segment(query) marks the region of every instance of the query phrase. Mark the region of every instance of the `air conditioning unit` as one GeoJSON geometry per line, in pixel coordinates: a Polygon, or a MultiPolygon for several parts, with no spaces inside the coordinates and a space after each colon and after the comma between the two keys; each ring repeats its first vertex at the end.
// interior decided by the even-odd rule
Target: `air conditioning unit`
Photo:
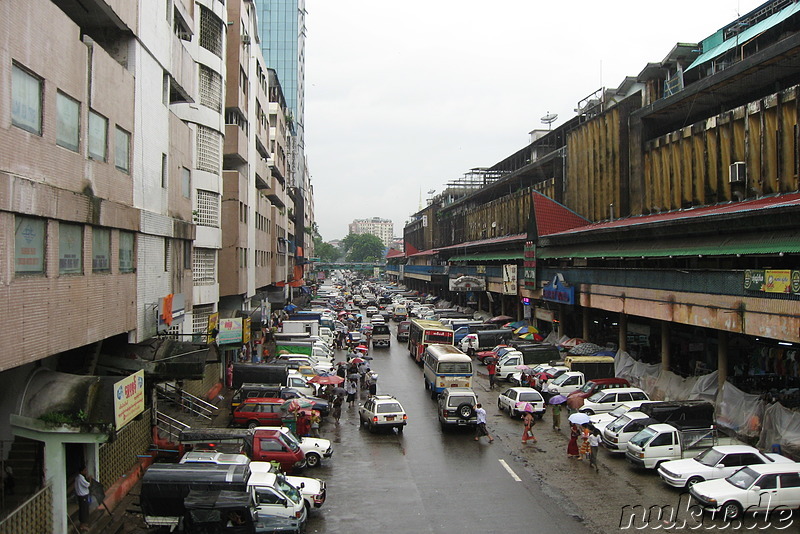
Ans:
{"type": "Polygon", "coordinates": [[[746,184],[746,166],[745,162],[735,162],[730,165],[729,170],[729,183],[734,184],[746,184]]]}
{"type": "Polygon", "coordinates": [[[241,39],[242,43],[246,45],[249,45],[251,42],[250,36],[248,35],[243,35],[241,39]]]}

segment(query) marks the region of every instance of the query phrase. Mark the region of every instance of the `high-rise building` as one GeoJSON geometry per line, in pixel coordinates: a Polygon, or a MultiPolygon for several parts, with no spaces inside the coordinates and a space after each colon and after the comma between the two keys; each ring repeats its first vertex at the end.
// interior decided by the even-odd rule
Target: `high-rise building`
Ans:
{"type": "Polygon", "coordinates": [[[348,225],[349,233],[354,234],[371,234],[380,238],[386,248],[393,240],[393,221],[376,217],[367,219],[357,219],[348,225]]]}

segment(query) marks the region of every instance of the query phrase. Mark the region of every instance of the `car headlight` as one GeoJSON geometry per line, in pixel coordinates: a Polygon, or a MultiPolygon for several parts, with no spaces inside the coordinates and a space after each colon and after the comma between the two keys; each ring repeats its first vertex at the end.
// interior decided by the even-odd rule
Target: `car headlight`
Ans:
{"type": "Polygon", "coordinates": [[[639,452],[638,454],[638,458],[643,459],[645,456],[644,452],[639,452]]]}

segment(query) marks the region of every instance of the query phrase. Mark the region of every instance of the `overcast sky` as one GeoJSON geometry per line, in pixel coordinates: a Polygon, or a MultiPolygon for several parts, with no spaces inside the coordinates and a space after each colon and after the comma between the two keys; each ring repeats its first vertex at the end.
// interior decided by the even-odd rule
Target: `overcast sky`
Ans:
{"type": "Polygon", "coordinates": [[[401,236],[406,220],[424,204],[430,189],[440,193],[447,182],[460,177],[475,167],[489,167],[528,144],[530,130],[548,128],[540,121],[548,112],[558,114],[554,127],[574,117],[578,102],[601,87],[617,87],[626,76],[636,76],[648,62],[660,62],[677,42],[698,42],[764,2],[743,0],[674,0],[667,2],[631,0],[604,2],[536,0],[307,0],[305,148],[315,193],[315,215],[323,240],[344,238],[348,223],[357,218],[380,217],[394,221],[394,236],[401,236]]]}

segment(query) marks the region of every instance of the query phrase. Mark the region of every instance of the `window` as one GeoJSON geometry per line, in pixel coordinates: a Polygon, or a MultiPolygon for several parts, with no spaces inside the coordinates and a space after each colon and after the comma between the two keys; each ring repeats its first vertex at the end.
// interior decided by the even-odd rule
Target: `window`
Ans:
{"type": "Polygon", "coordinates": [[[200,6],[200,31],[199,42],[200,46],[210,51],[219,57],[222,57],[222,48],[223,46],[222,31],[223,22],[218,18],[208,9],[200,6]]]}
{"type": "Polygon", "coordinates": [[[170,101],[170,78],[168,73],[165,70],[162,76],[162,103],[166,106],[168,106],[170,101]]]}
{"type": "Polygon", "coordinates": [[[632,399],[636,401],[641,400],[649,400],[644,392],[632,392],[631,397],[632,395],[632,399]]]}
{"type": "Polygon", "coordinates": [[[76,152],[79,150],[80,128],[80,104],[75,100],[61,92],[57,92],[57,124],[56,141],[58,145],[76,152]]]}
{"type": "Polygon", "coordinates": [[[172,257],[172,251],[171,242],[169,238],[164,238],[164,271],[169,273],[170,269],[169,268],[171,263],[172,257]]]}
{"type": "Polygon", "coordinates": [[[197,165],[198,169],[216,174],[219,174],[220,170],[221,139],[219,132],[202,125],[197,125],[196,135],[197,165]]]}
{"type": "Polygon", "coordinates": [[[219,195],[213,192],[197,189],[197,211],[196,224],[204,226],[215,227],[219,227],[219,195]]]}
{"type": "Polygon", "coordinates": [[[193,260],[192,264],[193,276],[193,283],[196,285],[212,285],[217,283],[216,278],[216,251],[213,249],[204,249],[195,247],[193,250],[193,260]]]}
{"type": "Polygon", "coordinates": [[[134,234],[131,232],[119,231],[119,271],[122,273],[129,273],[134,272],[134,234]]]}
{"type": "Polygon", "coordinates": [[[617,395],[617,401],[621,403],[623,402],[627,402],[632,400],[632,396],[631,393],[621,393],[617,395]]]}
{"type": "Polygon", "coordinates": [[[183,240],[183,265],[184,269],[192,269],[192,242],[188,240],[183,240]]]}
{"type": "Polygon", "coordinates": [[[209,319],[212,313],[214,313],[214,304],[207,304],[203,305],[194,306],[192,310],[192,328],[193,333],[203,333],[207,332],[209,319]]]}
{"type": "Polygon", "coordinates": [[[185,167],[182,167],[181,176],[181,185],[182,197],[189,198],[191,194],[191,170],[185,167]]]}
{"type": "Polygon", "coordinates": [[[130,134],[118,126],[116,127],[115,150],[115,167],[122,172],[129,173],[130,169],[129,159],[130,153],[130,134]]]}
{"type": "Polygon", "coordinates": [[[83,274],[83,229],[82,225],[63,223],[59,223],[59,274],[83,274]]]}
{"type": "Polygon", "coordinates": [[[785,473],[780,475],[781,488],[800,488],[800,474],[796,473],[785,473]]]}
{"type": "Polygon", "coordinates": [[[12,125],[38,135],[42,135],[42,103],[43,83],[42,79],[35,76],[14,63],[12,67],[12,125]]]}
{"type": "Polygon", "coordinates": [[[104,228],[93,227],[92,232],[92,269],[94,273],[110,272],[110,266],[111,262],[110,253],[110,229],[104,228]]]}
{"type": "Polygon", "coordinates": [[[167,155],[162,153],[161,168],[161,188],[167,188],[168,170],[168,160],[167,155]]]}
{"type": "Polygon", "coordinates": [[[95,160],[102,161],[106,161],[107,157],[107,144],[108,120],[90,109],[88,126],[89,132],[89,158],[95,160]]]}
{"type": "Polygon", "coordinates": [[[222,108],[222,80],[220,75],[204,65],[199,65],[199,88],[200,104],[219,112],[222,108]]]}
{"type": "Polygon", "coordinates": [[[25,217],[15,217],[15,274],[43,274],[45,269],[44,261],[46,224],[44,219],[25,217]]]}
{"type": "Polygon", "coordinates": [[[756,483],[762,490],[771,489],[777,489],[778,474],[769,474],[761,477],[756,483]]]}
{"type": "Polygon", "coordinates": [[[671,445],[673,444],[673,437],[672,433],[666,433],[660,435],[653,439],[650,445],[653,447],[671,445]]]}

